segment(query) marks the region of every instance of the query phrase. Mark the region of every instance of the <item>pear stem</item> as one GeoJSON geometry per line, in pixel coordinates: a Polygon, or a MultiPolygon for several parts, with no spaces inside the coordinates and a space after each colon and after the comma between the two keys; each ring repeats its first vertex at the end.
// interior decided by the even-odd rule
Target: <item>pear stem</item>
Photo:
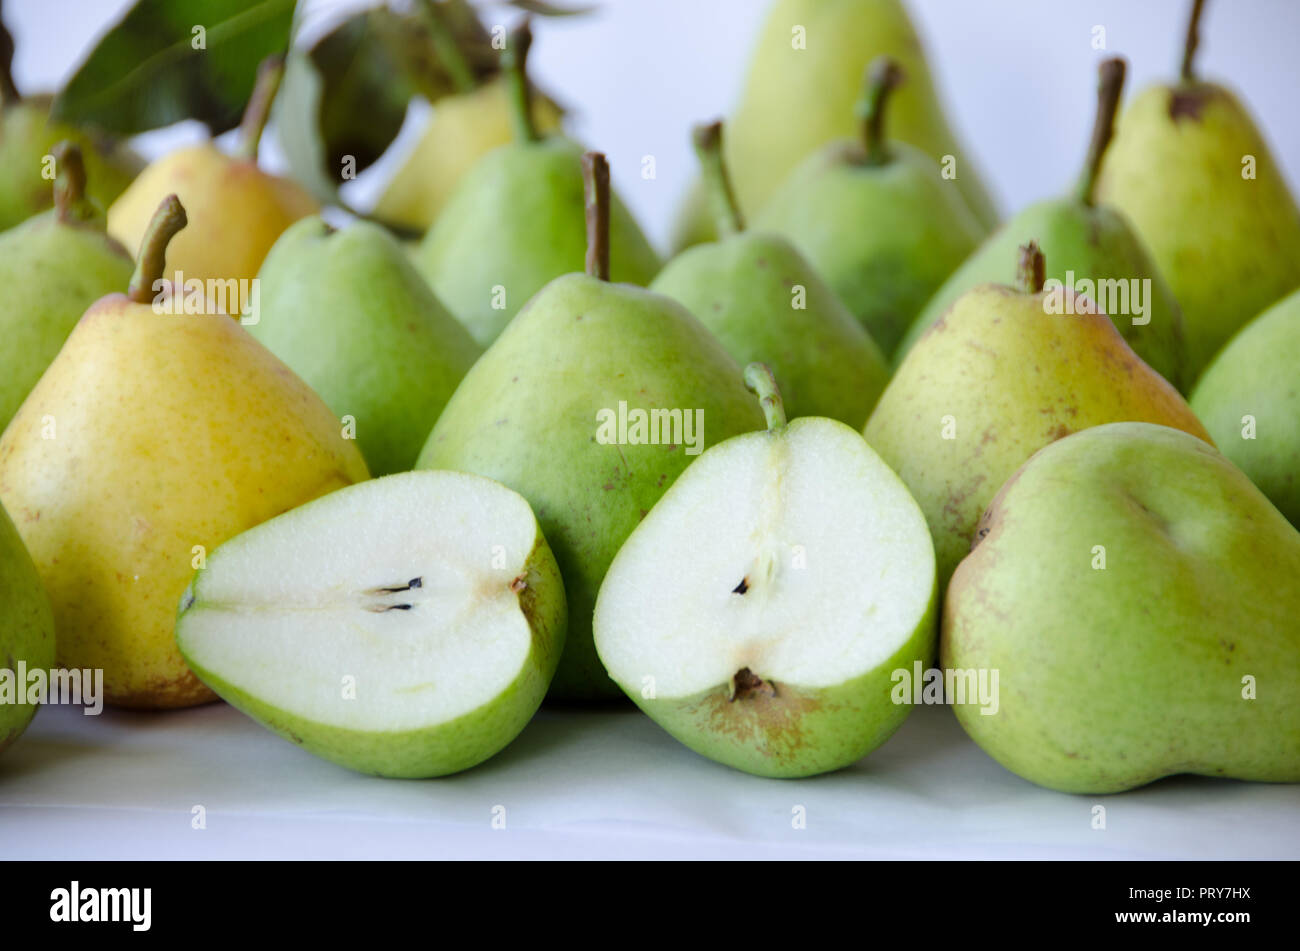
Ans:
{"type": "Polygon", "coordinates": [[[1193,82],[1195,78],[1193,67],[1193,61],[1199,45],[1199,23],[1203,12],[1204,0],[1193,0],[1191,11],[1189,18],[1180,70],[1180,76],[1183,82],[1193,82]]]}
{"type": "Polygon", "coordinates": [[[767,364],[760,362],[752,362],[745,367],[744,380],[746,387],[758,397],[765,416],[769,433],[783,429],[787,421],[782,398],[772,370],[767,364]]]}
{"type": "Polygon", "coordinates": [[[693,129],[693,141],[696,154],[699,161],[719,232],[723,237],[743,232],[745,225],[731,184],[722,151],[722,121],[716,121],[711,123],[697,126],[693,129]]]}
{"type": "Polygon", "coordinates": [[[12,35],[0,19],[0,105],[7,106],[13,105],[21,101],[21,96],[15,84],[12,73],[12,64],[15,52],[15,45],[12,35]]]}
{"type": "Polygon", "coordinates": [[[187,225],[187,215],[176,194],[170,194],[161,202],[146,231],[127,293],[128,298],[138,303],[148,303],[154,299],[154,284],[164,276],[166,248],[172,237],[187,225]]]}
{"type": "Polygon", "coordinates": [[[532,113],[532,96],[527,74],[527,59],[533,39],[530,18],[526,17],[508,38],[506,48],[502,51],[501,64],[506,74],[512,107],[512,119],[515,142],[523,143],[539,141],[540,137],[532,113]]]}
{"type": "Polygon", "coordinates": [[[1038,244],[1031,240],[1028,244],[1020,246],[1017,277],[1017,283],[1018,289],[1027,294],[1037,294],[1043,291],[1045,284],[1045,258],[1038,244]]]}
{"type": "Polygon", "coordinates": [[[1113,136],[1114,125],[1126,73],[1126,62],[1121,58],[1108,58],[1099,65],[1098,107],[1083,171],[1078,183],[1076,194],[1079,201],[1090,207],[1094,202],[1094,188],[1105,152],[1113,136]]]}
{"type": "Polygon", "coordinates": [[[53,192],[56,217],[61,222],[66,224],[89,220],[95,216],[95,209],[85,198],[86,177],[81,150],[77,145],[69,141],[60,141],[52,150],[57,169],[53,192]]]}
{"type": "Polygon", "coordinates": [[[440,8],[440,4],[434,0],[421,0],[420,6],[431,37],[433,48],[439,62],[447,71],[457,92],[462,94],[473,91],[476,86],[475,75],[468,61],[456,41],[455,36],[440,8]]]}
{"type": "Polygon", "coordinates": [[[583,155],[582,163],[585,193],[585,210],[587,234],[586,273],[599,280],[608,282],[610,278],[610,180],[608,163],[605,156],[598,152],[588,152],[583,155]]]}
{"type": "Polygon", "coordinates": [[[260,64],[254,89],[241,120],[239,142],[235,152],[236,157],[252,162],[257,161],[260,138],[269,119],[271,108],[283,77],[285,60],[283,56],[277,55],[268,57],[260,64]]]}
{"type": "Polygon", "coordinates": [[[866,163],[870,165],[882,165],[890,161],[884,129],[886,107],[891,91],[903,82],[905,75],[901,67],[891,58],[882,56],[875,59],[865,73],[863,94],[857,105],[857,113],[861,123],[862,140],[866,151],[866,163]]]}

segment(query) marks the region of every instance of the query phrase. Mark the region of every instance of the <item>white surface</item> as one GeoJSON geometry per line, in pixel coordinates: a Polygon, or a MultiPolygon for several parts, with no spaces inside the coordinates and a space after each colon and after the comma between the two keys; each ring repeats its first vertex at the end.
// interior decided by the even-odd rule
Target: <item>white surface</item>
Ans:
{"type": "Polygon", "coordinates": [[[544,711],[506,751],[471,772],[433,780],[390,780],[361,776],[327,763],[266,732],[232,708],[220,704],[164,715],[111,712],[91,718],[68,706],[41,710],[27,733],[0,758],[0,859],[75,858],[806,858],[1300,858],[1300,813],[1296,788],[1180,776],[1116,797],[1072,796],[1039,789],[1003,770],[969,741],[948,709],[919,707],[891,740],[861,763],[837,774],[797,781],[758,779],[709,762],[678,744],[636,710],[544,711]],[[206,810],[206,829],[191,828],[194,806],[206,810]],[[491,828],[496,806],[505,807],[505,829],[491,828]],[[1097,805],[1105,807],[1105,830],[1092,829],[1097,805]],[[807,828],[793,829],[794,809],[804,807],[807,828]]]}
{"type": "MultiPolygon", "coordinates": [[[[712,764],[683,748],[636,711],[544,712],[504,754],[465,775],[423,782],[382,780],[351,774],[283,742],[225,705],[158,716],[108,711],[97,719],[65,707],[42,710],[26,735],[0,757],[0,858],[172,857],[681,857],[764,858],[776,856],[1300,858],[1298,788],[1178,777],[1120,797],[1078,797],[1040,790],[1006,772],[968,741],[947,709],[920,708],[885,746],[852,770],[808,781],[761,780],[712,764]],[[207,829],[191,828],[193,806],[205,806],[207,829]],[[792,809],[806,808],[807,828],[792,829],[792,809]],[[496,805],[505,806],[506,829],[490,828],[496,805]],[[1105,807],[1106,830],[1092,828],[1097,804],[1105,807]]],[[[910,5],[925,35],[953,120],[1007,211],[1065,187],[1076,176],[1093,110],[1095,61],[1119,52],[1130,58],[1130,91],[1175,68],[1186,0],[1080,2],[916,0],[910,5]],[[1091,48],[1094,25],[1107,27],[1107,51],[1091,48]]],[[[600,16],[541,24],[533,62],[540,83],[577,109],[575,133],[613,158],[616,182],[655,240],[664,241],[682,189],[695,170],[685,135],[688,123],[726,112],[734,98],[760,6],[757,0],[606,0],[600,16]],[[658,179],[642,182],[636,165],[645,153],[658,157],[658,179]]],[[[1300,33],[1300,5],[1290,0],[1210,0],[1203,36],[1202,72],[1241,89],[1293,182],[1300,180],[1300,130],[1293,99],[1300,71],[1293,44],[1300,33]]],[[[125,9],[128,0],[8,0],[4,15],[20,41],[15,71],[26,90],[55,86],[75,68],[90,41],[125,9]]],[[[145,136],[144,151],[155,155],[196,134],[193,125],[145,136]]],[[[344,4],[311,0],[313,23],[344,4]]]]}

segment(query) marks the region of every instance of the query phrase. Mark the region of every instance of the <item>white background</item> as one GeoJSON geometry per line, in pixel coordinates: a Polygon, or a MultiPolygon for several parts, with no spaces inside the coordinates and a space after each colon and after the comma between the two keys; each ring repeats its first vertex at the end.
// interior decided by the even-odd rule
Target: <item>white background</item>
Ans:
{"type": "MultiPolygon", "coordinates": [[[[891,857],[1300,857],[1300,813],[1296,788],[1179,777],[1118,797],[1068,796],[1039,789],[1001,769],[967,739],[948,710],[923,707],[882,749],[848,771],[800,782],[755,779],[687,752],[637,711],[544,711],[514,744],[486,765],[459,776],[428,782],[386,781],[352,774],[282,742],[223,704],[169,714],[106,713],[97,719],[65,707],[42,710],[25,736],[0,758],[0,857],[379,857],[462,856],[749,857],[843,855],[891,857]],[[495,807],[505,808],[506,829],[491,828],[495,807]],[[194,807],[203,807],[207,828],[194,829],[194,807]],[[806,814],[806,829],[792,827],[798,809],[806,814]]],[[[1091,2],[912,0],[954,121],[1007,211],[1066,187],[1075,177],[1092,117],[1096,52],[1089,46],[1093,25],[1106,26],[1109,52],[1128,55],[1135,86],[1175,70],[1186,3],[1122,0],[1091,2]]],[[[619,186],[654,238],[664,241],[680,191],[693,170],[685,132],[691,122],[726,112],[738,89],[746,50],[763,5],[756,0],[607,0],[601,16],[539,25],[533,61],[538,80],[578,111],[574,132],[613,157],[619,186]],[[641,182],[635,164],[644,153],[658,157],[658,180],[641,182]]],[[[1229,77],[1251,104],[1294,183],[1300,176],[1300,118],[1296,114],[1300,4],[1287,0],[1211,0],[1203,32],[1202,73],[1229,77]]],[[[69,75],[87,46],[128,4],[114,0],[9,0],[4,12],[19,41],[16,74],[24,89],[54,86],[69,75]]],[[[144,150],[153,155],[198,132],[190,126],[148,136],[144,150]]],[[[312,23],[342,4],[311,3],[312,23]]]]}

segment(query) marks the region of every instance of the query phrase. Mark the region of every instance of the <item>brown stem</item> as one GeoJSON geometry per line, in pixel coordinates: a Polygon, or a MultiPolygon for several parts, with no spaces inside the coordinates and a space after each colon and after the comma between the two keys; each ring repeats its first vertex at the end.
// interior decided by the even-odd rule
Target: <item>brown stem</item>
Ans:
{"type": "Polygon", "coordinates": [[[263,60],[259,67],[255,86],[241,121],[238,146],[235,151],[237,157],[250,161],[256,161],[262,133],[269,119],[272,106],[284,74],[285,58],[281,55],[274,55],[263,60]]]}
{"type": "Polygon", "coordinates": [[[172,237],[187,225],[186,213],[177,196],[171,193],[161,202],[146,231],[128,289],[127,296],[136,303],[149,303],[155,298],[154,284],[164,276],[166,248],[172,237]]]}
{"type": "Polygon", "coordinates": [[[1028,244],[1020,246],[1017,277],[1018,288],[1024,293],[1035,294],[1042,292],[1045,284],[1045,258],[1038,244],[1031,240],[1028,244]]]}
{"type": "Polygon", "coordinates": [[[1199,44],[1199,25],[1204,5],[1204,0],[1193,0],[1192,7],[1188,23],[1180,71],[1180,77],[1185,83],[1194,81],[1193,61],[1199,44]]]}
{"type": "Polygon", "coordinates": [[[515,140],[519,142],[537,142],[540,138],[532,113],[532,96],[527,74],[527,59],[533,40],[530,19],[526,17],[509,36],[501,60],[503,69],[506,74],[512,109],[511,113],[515,140]]]}
{"type": "Polygon", "coordinates": [[[904,81],[905,75],[898,63],[889,57],[881,56],[872,61],[865,75],[863,94],[857,107],[867,164],[880,165],[887,163],[889,158],[886,142],[884,121],[887,103],[891,92],[904,81]]]}
{"type": "Polygon", "coordinates": [[[85,198],[86,177],[81,150],[76,144],[65,140],[55,145],[51,152],[55,160],[57,170],[53,191],[55,211],[58,220],[66,224],[84,221],[95,217],[95,209],[85,198]]]}
{"type": "Polygon", "coordinates": [[[7,106],[15,104],[20,101],[21,97],[12,77],[12,64],[15,52],[15,45],[12,35],[0,19],[0,105],[7,106]]]}
{"type": "Polygon", "coordinates": [[[583,157],[582,162],[585,191],[585,209],[587,233],[587,250],[585,268],[587,274],[602,281],[610,281],[610,188],[609,167],[605,156],[598,152],[586,152],[583,157]]]}
{"type": "Polygon", "coordinates": [[[1121,57],[1104,60],[1099,67],[1098,107],[1084,168],[1077,187],[1076,196],[1084,205],[1092,205],[1094,187],[1105,152],[1111,140],[1126,73],[1126,63],[1121,57]]]}
{"type": "Polygon", "coordinates": [[[738,234],[744,230],[744,221],[731,185],[722,151],[722,121],[696,126],[693,130],[693,141],[697,157],[701,166],[704,183],[719,232],[723,236],[738,234]]]}

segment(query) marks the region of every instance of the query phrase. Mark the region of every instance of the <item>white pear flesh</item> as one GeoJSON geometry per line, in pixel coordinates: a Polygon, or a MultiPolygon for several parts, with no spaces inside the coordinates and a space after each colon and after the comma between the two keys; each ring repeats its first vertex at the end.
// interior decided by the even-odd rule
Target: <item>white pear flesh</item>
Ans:
{"type": "Polygon", "coordinates": [[[276,732],[316,754],[359,771],[387,776],[424,777],[456,772],[482,762],[508,744],[525,726],[544,697],[562,648],[566,620],[563,588],[555,561],[526,500],[486,477],[426,470],[390,476],[340,490],[247,531],[213,551],[182,598],[176,642],[191,669],[221,697],[276,732]]]}
{"type": "Polygon", "coordinates": [[[766,776],[804,776],[848,766],[885,741],[909,712],[891,699],[891,673],[931,659],[935,642],[936,559],[924,516],[904,485],[855,430],[826,418],[806,417],[767,432],[740,435],[710,449],[691,465],[631,535],[614,561],[599,593],[594,620],[596,648],[610,675],[644,711],[689,748],[738,769],[766,776]]]}

